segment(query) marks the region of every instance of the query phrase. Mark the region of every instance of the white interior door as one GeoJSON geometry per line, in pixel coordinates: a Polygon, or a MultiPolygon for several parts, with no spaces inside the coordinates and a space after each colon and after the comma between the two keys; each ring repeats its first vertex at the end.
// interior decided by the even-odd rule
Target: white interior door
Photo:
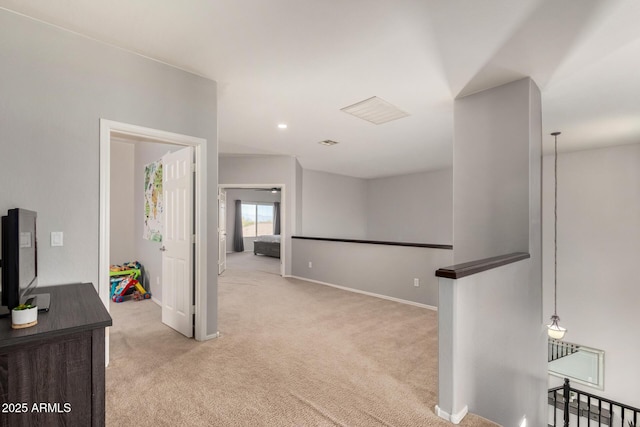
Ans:
{"type": "Polygon", "coordinates": [[[164,225],[162,253],[162,322],[188,337],[193,336],[193,316],[194,312],[193,297],[193,232],[192,228],[193,212],[193,175],[192,170],[193,158],[192,147],[188,147],[162,156],[163,168],[163,183],[164,225]]]}
{"type": "Polygon", "coordinates": [[[219,217],[219,224],[218,228],[219,238],[219,274],[222,274],[226,269],[226,241],[227,237],[226,228],[226,192],[223,188],[219,188],[218,200],[219,212],[218,219],[219,217]]]}

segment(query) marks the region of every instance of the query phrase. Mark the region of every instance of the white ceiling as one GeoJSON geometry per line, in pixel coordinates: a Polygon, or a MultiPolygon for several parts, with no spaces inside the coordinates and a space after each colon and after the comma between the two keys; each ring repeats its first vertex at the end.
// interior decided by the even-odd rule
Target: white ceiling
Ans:
{"type": "Polygon", "coordinates": [[[305,168],[368,178],[450,167],[454,98],[530,75],[542,90],[544,145],[547,152],[551,147],[550,131],[561,130],[560,149],[566,151],[640,142],[640,1],[636,0],[291,0],[100,0],[0,0],[0,6],[156,59],[217,81],[219,85],[219,153],[294,154],[305,168]],[[377,126],[344,113],[339,109],[375,95],[412,114],[408,117],[377,126]],[[341,144],[327,148],[316,142],[329,138],[341,144]],[[277,129],[277,123],[288,123],[287,130],[277,129]]]}

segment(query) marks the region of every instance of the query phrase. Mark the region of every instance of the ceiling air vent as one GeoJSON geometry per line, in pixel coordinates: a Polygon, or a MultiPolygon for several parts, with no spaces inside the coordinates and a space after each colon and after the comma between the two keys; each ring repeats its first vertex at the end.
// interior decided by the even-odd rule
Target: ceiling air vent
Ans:
{"type": "Polygon", "coordinates": [[[319,144],[326,146],[332,146],[338,144],[338,142],[337,141],[329,140],[324,140],[319,142],[319,144]]]}
{"type": "Polygon", "coordinates": [[[407,112],[401,110],[395,106],[378,97],[375,96],[365,100],[343,108],[340,110],[354,116],[378,125],[381,124],[398,119],[409,116],[407,112]]]}

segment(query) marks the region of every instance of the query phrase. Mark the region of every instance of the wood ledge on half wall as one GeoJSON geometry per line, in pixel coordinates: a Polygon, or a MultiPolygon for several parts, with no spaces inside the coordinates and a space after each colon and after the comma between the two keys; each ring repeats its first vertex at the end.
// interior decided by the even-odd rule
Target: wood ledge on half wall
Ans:
{"type": "Polygon", "coordinates": [[[451,245],[420,243],[385,241],[355,239],[353,239],[318,237],[296,236],[292,236],[292,239],[313,240],[323,241],[340,242],[352,243],[371,244],[383,245],[398,246],[413,247],[428,248],[452,250],[453,246],[451,245]]]}
{"type": "Polygon", "coordinates": [[[530,258],[530,253],[516,252],[514,253],[489,258],[463,263],[438,269],[435,274],[437,277],[441,277],[453,279],[457,279],[499,267],[525,259],[530,258]]]}

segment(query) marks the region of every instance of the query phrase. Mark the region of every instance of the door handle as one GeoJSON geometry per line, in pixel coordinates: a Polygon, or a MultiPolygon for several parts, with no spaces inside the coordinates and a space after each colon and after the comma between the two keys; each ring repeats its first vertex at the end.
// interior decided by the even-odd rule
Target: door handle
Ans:
{"type": "Polygon", "coordinates": [[[158,249],[163,252],[167,250],[166,249],[164,245],[158,249]]]}

